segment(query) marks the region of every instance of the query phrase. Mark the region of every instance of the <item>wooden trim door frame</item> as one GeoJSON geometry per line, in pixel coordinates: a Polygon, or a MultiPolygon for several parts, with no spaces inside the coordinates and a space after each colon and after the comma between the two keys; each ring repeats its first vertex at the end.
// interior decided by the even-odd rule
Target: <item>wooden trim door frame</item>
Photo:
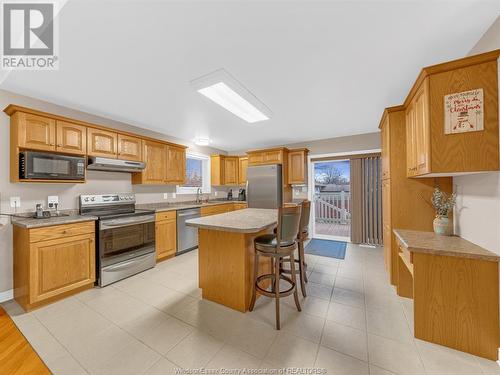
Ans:
{"type": "Polygon", "coordinates": [[[346,152],[323,154],[309,154],[307,159],[308,167],[308,198],[311,202],[311,217],[309,225],[309,233],[312,233],[311,238],[342,241],[350,243],[350,237],[345,237],[335,236],[316,234],[315,229],[315,219],[314,188],[315,184],[314,177],[314,164],[317,162],[324,162],[331,158],[333,161],[348,160],[355,156],[380,153],[382,149],[371,149],[367,150],[363,150],[346,152]],[[313,159],[320,159],[322,160],[313,161],[313,159]]]}

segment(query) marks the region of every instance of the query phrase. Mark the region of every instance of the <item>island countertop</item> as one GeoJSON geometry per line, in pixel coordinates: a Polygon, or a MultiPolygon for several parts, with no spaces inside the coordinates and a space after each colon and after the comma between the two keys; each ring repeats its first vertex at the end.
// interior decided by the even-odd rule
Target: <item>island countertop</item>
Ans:
{"type": "Polygon", "coordinates": [[[451,256],[473,259],[478,259],[496,262],[500,262],[500,256],[460,237],[456,236],[444,236],[438,235],[432,232],[409,230],[394,229],[394,233],[401,243],[410,251],[414,252],[427,253],[436,255],[451,256]]]}
{"type": "Polygon", "coordinates": [[[277,222],[277,209],[266,209],[248,208],[235,211],[187,220],[186,223],[189,226],[220,231],[243,233],[257,233],[263,230],[276,226],[277,222]]]}

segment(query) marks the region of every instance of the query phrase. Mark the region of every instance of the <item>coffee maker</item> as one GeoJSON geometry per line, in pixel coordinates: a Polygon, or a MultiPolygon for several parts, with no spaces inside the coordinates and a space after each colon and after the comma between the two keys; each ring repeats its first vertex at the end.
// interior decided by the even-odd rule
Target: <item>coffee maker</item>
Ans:
{"type": "Polygon", "coordinates": [[[239,189],[238,197],[238,201],[245,201],[246,199],[246,190],[242,188],[239,189]]]}

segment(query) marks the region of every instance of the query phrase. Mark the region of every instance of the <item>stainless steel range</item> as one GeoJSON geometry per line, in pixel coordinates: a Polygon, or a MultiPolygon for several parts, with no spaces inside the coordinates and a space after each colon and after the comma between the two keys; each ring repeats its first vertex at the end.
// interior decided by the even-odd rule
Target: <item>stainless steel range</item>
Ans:
{"type": "Polygon", "coordinates": [[[96,271],[98,285],[102,287],[154,267],[156,262],[155,243],[155,216],[152,210],[135,210],[135,194],[125,194],[89,195],[80,195],[80,214],[96,216],[100,219],[96,223],[96,271]]]}

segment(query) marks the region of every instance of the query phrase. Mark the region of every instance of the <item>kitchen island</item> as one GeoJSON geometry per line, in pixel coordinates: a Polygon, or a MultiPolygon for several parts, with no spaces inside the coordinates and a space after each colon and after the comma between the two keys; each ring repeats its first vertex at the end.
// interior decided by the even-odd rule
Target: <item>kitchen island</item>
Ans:
{"type": "MultiPolygon", "coordinates": [[[[249,307],[253,286],[254,254],[253,240],[256,236],[272,232],[277,223],[277,210],[271,209],[258,209],[251,208],[187,220],[186,225],[198,227],[199,237],[199,286],[202,290],[202,297],[206,299],[226,306],[245,313],[249,307]]],[[[270,261],[262,256],[259,265],[259,274],[268,273],[270,269],[270,261]]]]}

